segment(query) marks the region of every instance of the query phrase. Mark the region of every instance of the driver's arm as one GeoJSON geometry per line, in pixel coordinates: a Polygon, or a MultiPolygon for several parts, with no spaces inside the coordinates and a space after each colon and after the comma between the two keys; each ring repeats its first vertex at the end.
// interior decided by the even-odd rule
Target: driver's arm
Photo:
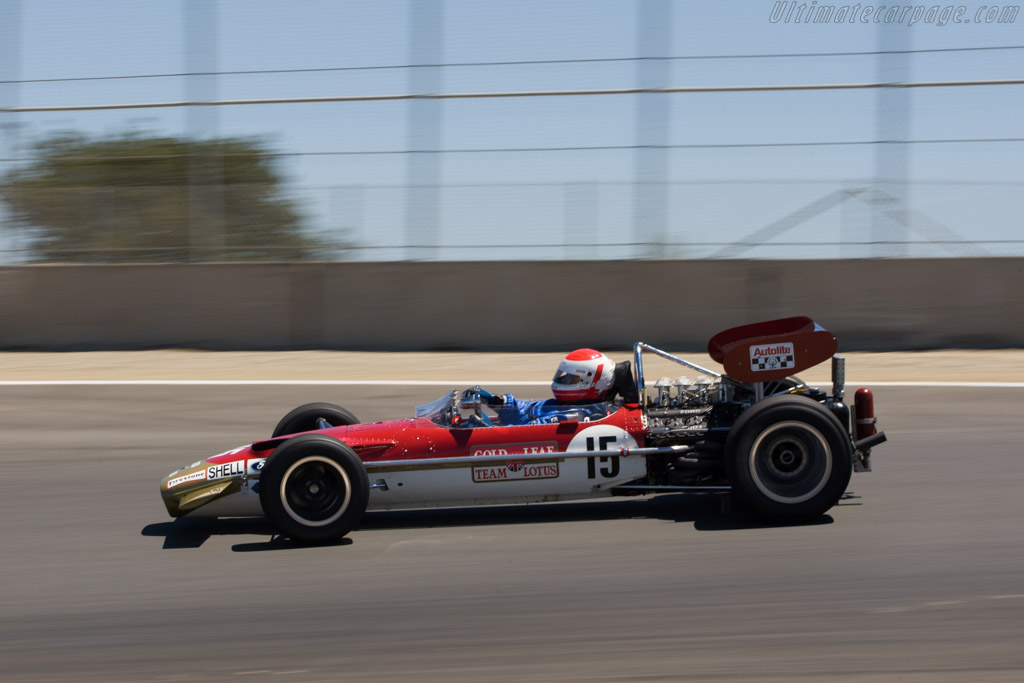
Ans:
{"type": "Polygon", "coordinates": [[[486,403],[489,406],[500,406],[505,404],[505,397],[500,395],[496,396],[485,390],[480,389],[479,393],[482,401],[486,403]]]}
{"type": "Polygon", "coordinates": [[[478,396],[482,402],[490,406],[500,406],[504,405],[508,402],[505,396],[496,396],[478,386],[474,386],[463,391],[461,396],[464,398],[474,394],[478,396]]]}

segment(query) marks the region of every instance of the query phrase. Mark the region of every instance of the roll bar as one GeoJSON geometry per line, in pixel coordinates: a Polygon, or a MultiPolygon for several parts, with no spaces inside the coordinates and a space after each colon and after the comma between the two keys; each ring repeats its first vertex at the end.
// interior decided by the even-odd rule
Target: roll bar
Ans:
{"type": "Polygon", "coordinates": [[[646,351],[683,365],[689,368],[710,376],[721,379],[724,375],[661,350],[642,342],[635,342],[634,347],[635,383],[643,405],[646,405],[647,399],[645,391],[642,356],[642,352],[646,351]]]}

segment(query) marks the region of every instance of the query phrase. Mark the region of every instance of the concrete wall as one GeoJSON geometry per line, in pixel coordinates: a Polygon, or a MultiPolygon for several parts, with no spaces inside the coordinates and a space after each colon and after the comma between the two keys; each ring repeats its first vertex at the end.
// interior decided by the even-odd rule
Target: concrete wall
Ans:
{"type": "Polygon", "coordinates": [[[105,266],[21,266],[0,268],[0,349],[70,350],[187,347],[214,349],[295,349],[314,348],[404,350],[449,349],[498,350],[556,350],[585,345],[611,349],[625,348],[638,339],[672,349],[702,349],[711,334],[733,325],[792,315],[809,315],[837,334],[842,350],[885,350],[951,347],[1024,347],[1024,259],[967,259],[815,261],[728,261],[244,264],[105,266]]]}

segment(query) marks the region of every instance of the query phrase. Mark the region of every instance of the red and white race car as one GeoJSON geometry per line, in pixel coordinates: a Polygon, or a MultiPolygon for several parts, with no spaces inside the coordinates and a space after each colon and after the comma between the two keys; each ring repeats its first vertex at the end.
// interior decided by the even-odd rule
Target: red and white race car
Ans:
{"type": "Polygon", "coordinates": [[[607,416],[596,420],[564,418],[557,423],[505,426],[487,411],[477,388],[451,391],[432,403],[416,407],[415,417],[365,424],[344,408],[325,403],[306,404],[285,415],[271,437],[197,462],[168,475],[160,484],[160,494],[171,516],[266,516],[281,533],[303,544],[337,541],[353,529],[365,510],[541,502],[610,496],[689,491],[730,491],[739,502],[768,519],[781,522],[807,522],[829,510],[846,490],[852,471],[869,471],[871,448],[886,440],[876,429],[871,390],[858,389],[853,410],[844,401],[844,359],[836,354],[836,337],[808,318],[798,317],[747,325],[716,334],[708,344],[709,355],[726,369],[720,374],[640,342],[635,345],[633,368],[628,361],[615,367],[614,399],[607,404],[607,416]],[[652,353],[705,375],[698,380],[659,381],[648,394],[643,373],[644,353],[652,353]],[[832,391],[810,387],[792,375],[832,358],[832,391]]]}

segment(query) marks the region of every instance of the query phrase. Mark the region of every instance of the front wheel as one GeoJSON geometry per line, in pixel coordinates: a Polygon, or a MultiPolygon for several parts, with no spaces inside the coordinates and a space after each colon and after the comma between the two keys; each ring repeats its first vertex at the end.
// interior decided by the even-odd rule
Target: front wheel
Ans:
{"type": "Polygon", "coordinates": [[[351,531],[365,512],[369,491],[367,475],[360,459],[352,449],[338,440],[324,434],[304,434],[288,440],[271,454],[261,472],[259,494],[264,513],[272,524],[284,535],[300,543],[317,544],[336,541],[351,531]]]}
{"type": "Polygon", "coordinates": [[[852,449],[849,438],[836,418],[817,402],[802,396],[780,395],[763,400],[746,411],[735,423],[726,444],[726,464],[728,477],[740,501],[759,515],[778,522],[805,522],[819,517],[836,504],[848,485],[852,470],[852,449]]]}
{"type": "Polygon", "coordinates": [[[339,406],[329,403],[317,402],[302,405],[287,413],[279,422],[273,431],[272,438],[276,438],[280,436],[316,430],[319,418],[323,418],[331,427],[345,426],[358,424],[359,420],[349,411],[339,406]]]}

